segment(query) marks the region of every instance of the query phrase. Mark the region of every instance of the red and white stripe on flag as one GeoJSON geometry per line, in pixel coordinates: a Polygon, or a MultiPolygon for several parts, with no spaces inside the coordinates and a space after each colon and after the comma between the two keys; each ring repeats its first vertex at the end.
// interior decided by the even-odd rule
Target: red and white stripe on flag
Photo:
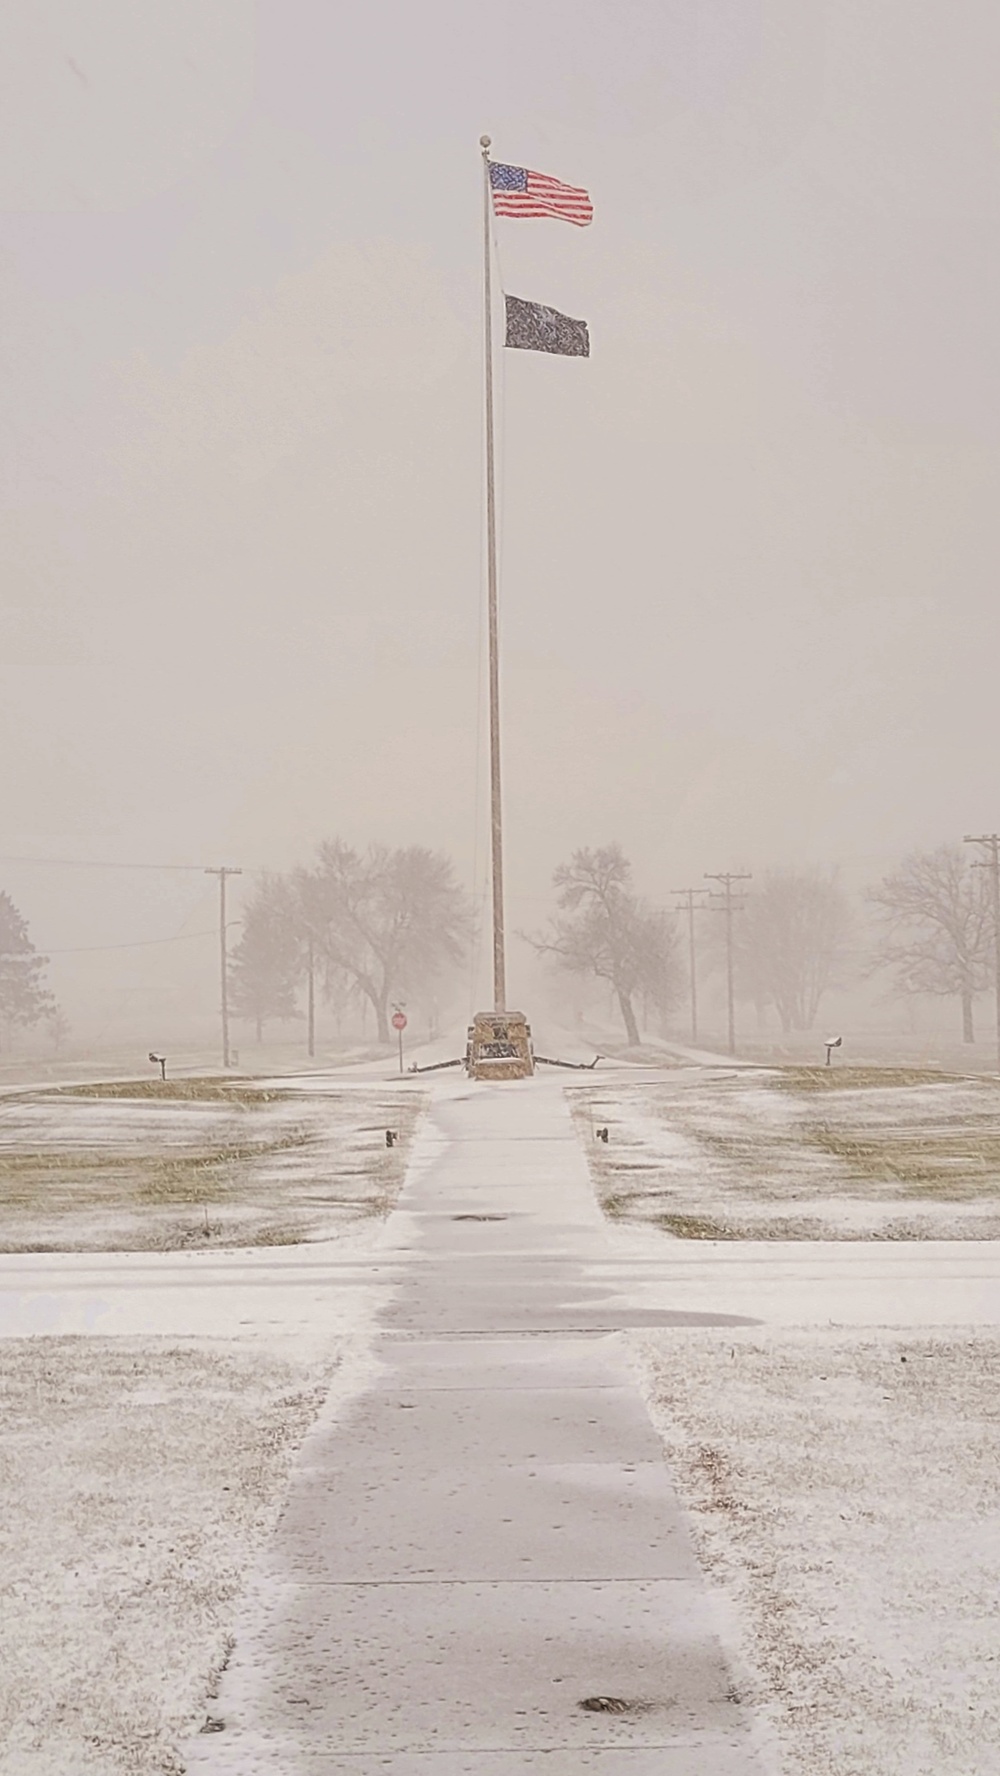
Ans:
{"type": "Polygon", "coordinates": [[[496,216],[519,217],[552,217],[565,220],[579,226],[587,226],[593,220],[593,206],[587,190],[568,185],[553,177],[527,169],[491,162],[489,171],[496,216]]]}

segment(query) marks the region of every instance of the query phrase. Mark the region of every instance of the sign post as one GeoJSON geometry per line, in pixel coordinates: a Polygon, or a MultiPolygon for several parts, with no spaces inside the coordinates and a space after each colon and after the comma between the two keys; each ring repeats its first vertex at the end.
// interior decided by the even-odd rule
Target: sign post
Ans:
{"type": "Polygon", "coordinates": [[[398,1034],[399,1054],[399,1072],[401,1076],[404,1070],[403,1055],[403,1032],[407,1026],[407,1018],[401,1008],[397,1007],[391,1019],[392,1025],[398,1034]]]}

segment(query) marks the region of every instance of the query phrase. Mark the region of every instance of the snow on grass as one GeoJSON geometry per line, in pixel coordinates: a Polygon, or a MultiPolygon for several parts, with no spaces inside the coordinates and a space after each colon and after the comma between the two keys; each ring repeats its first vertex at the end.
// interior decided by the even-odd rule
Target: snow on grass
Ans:
{"type": "Polygon", "coordinates": [[[226,1104],[239,1103],[252,1108],[289,1094],[277,1081],[269,1082],[252,1077],[203,1075],[190,1075],[179,1078],[163,1079],[157,1077],[127,1080],[96,1080],[61,1086],[49,1092],[47,1096],[108,1100],[221,1103],[226,1104]]]}
{"type": "Polygon", "coordinates": [[[588,1151],[604,1210],[614,1218],[645,1222],[680,1237],[711,1239],[975,1239],[1000,1237],[1000,1087],[997,1082],[908,1071],[792,1068],[767,1072],[712,1070],[654,1083],[599,1083],[569,1093],[588,1151]],[[610,1129],[607,1146],[593,1138],[598,1126],[610,1129]]]}
{"type": "MultiPolygon", "coordinates": [[[[201,1099],[159,1102],[30,1096],[4,1105],[5,1158],[38,1153],[52,1161],[49,1229],[56,1256],[20,1253],[5,1260],[6,1324],[18,1334],[30,1325],[108,1327],[116,1336],[13,1336],[0,1340],[0,1546],[0,1774],[6,1776],[174,1776],[184,1768],[175,1747],[197,1731],[232,1643],[237,1602],[255,1555],[271,1535],[300,1442],[322,1407],[324,1416],[371,1379],[373,1317],[392,1282],[352,1258],[377,1242],[376,1214],[398,1190],[422,1096],[362,1084],[250,1106],[201,1099]],[[339,1236],[323,1246],[251,1251],[163,1251],[131,1259],[136,1213],[148,1216],[151,1163],[217,1166],[220,1151],[232,1170],[229,1230],[243,1239],[269,1215],[300,1213],[297,1236],[318,1226],[339,1236]],[[109,1229],[125,1248],[103,1256],[87,1248],[109,1229]],[[305,1119],[306,1142],[286,1142],[291,1114],[305,1119]],[[96,1155],[97,1188],[76,1159],[81,1150],[96,1155]],[[399,1128],[405,1139],[387,1150],[384,1127],[399,1128]]],[[[182,1182],[169,1202],[175,1245],[188,1200],[182,1182]]]]}
{"type": "Polygon", "coordinates": [[[738,1637],[744,1689],[776,1739],[782,1776],[966,1776],[999,1768],[1000,1722],[1000,1405],[996,1385],[1000,1338],[987,1332],[845,1334],[712,1328],[630,1336],[649,1404],[692,1519],[698,1551],[738,1637]]]}
{"type": "Polygon", "coordinates": [[[386,1213],[398,1193],[423,1097],[412,1090],[378,1085],[291,1091],[246,1081],[182,1081],[107,1085],[17,1095],[0,1100],[0,1251],[139,1250],[287,1244],[330,1237],[351,1220],[386,1213]],[[385,1129],[398,1130],[400,1141],[387,1148],[385,1129]]]}
{"type": "Polygon", "coordinates": [[[0,1341],[0,1373],[5,1431],[0,1459],[0,1630],[5,1655],[0,1663],[0,1769],[4,1776],[164,1776],[184,1768],[173,1746],[204,1721],[204,1704],[228,1656],[237,1599],[250,1561],[273,1527],[293,1457],[326,1392],[338,1357],[297,1360],[235,1341],[48,1338],[0,1341]]]}

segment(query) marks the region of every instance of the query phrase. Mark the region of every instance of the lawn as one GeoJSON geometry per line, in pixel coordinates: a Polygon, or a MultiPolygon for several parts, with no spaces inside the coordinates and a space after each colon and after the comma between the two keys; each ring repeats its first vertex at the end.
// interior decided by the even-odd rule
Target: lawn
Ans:
{"type": "Polygon", "coordinates": [[[1000,1237],[1000,1083],[913,1069],[793,1068],[680,1074],[675,1081],[571,1088],[571,1104],[588,1150],[597,1191],[609,1217],[655,1226],[678,1237],[707,1239],[988,1238],[1000,1237]],[[608,1127],[608,1143],[594,1139],[599,1126],[608,1127]]]}
{"type": "Polygon", "coordinates": [[[253,1108],[284,1098],[293,1097],[297,1094],[277,1082],[263,1081],[250,1077],[220,1077],[209,1075],[173,1079],[145,1078],[133,1080],[98,1080],[53,1088],[46,1096],[125,1101],[197,1102],[232,1104],[237,1103],[253,1108]]]}
{"type": "Polygon", "coordinates": [[[205,1703],[229,1654],[236,1605],[251,1558],[272,1531],[295,1452],[320,1407],[337,1365],[336,1352],[308,1363],[235,1341],[76,1338],[0,1340],[0,1391],[5,1429],[0,1474],[3,1560],[0,1581],[0,1773],[12,1776],[178,1776],[184,1767],[175,1746],[206,1721],[205,1703]]]}
{"type": "Polygon", "coordinates": [[[290,1244],[332,1236],[353,1220],[386,1214],[401,1185],[422,1098],[415,1090],[367,1085],[313,1093],[250,1080],[112,1081],[0,1098],[0,1251],[199,1249],[213,1246],[290,1244]],[[387,1128],[400,1138],[386,1145],[387,1128]]]}
{"type": "Polygon", "coordinates": [[[692,1521],[698,1550],[736,1644],[741,1689],[768,1731],[783,1776],[970,1776],[1000,1769],[1000,1690],[995,1682],[1000,1625],[1000,1413],[996,1387],[1000,1342],[993,1331],[851,1334],[738,1328],[630,1335],[653,1416],[692,1521]]]}

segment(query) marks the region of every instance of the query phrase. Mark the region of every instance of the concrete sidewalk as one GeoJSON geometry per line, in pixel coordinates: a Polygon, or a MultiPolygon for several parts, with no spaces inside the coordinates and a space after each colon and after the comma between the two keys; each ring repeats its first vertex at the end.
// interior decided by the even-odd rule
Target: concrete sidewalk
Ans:
{"type": "Polygon", "coordinates": [[[677,1313],[630,1312],[593,1274],[610,1252],[559,1083],[537,1080],[495,1087],[450,1085],[438,1094],[400,1205],[388,1224],[377,1262],[390,1260],[399,1283],[380,1316],[381,1371],[370,1390],[308,1439],[276,1537],[248,1595],[234,1655],[210,1714],[220,1725],[185,1748],[187,1770],[246,1776],[506,1776],[545,1770],[547,1776],[758,1776],[759,1766],[658,1442],[617,1345],[615,1325],[677,1322],[677,1313]]]}

